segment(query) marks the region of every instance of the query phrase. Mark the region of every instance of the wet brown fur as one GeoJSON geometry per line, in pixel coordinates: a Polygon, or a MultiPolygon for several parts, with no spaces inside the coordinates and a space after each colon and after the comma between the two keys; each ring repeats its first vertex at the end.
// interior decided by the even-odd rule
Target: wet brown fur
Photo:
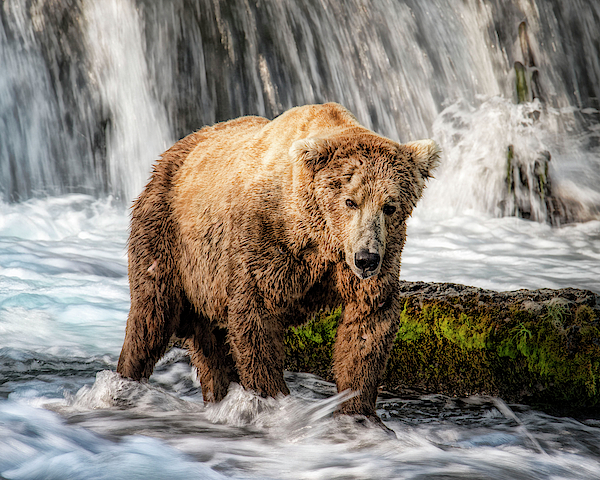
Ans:
{"type": "Polygon", "coordinates": [[[378,382],[398,328],[400,310],[398,280],[407,219],[421,195],[425,180],[438,160],[438,149],[432,141],[400,145],[363,128],[347,110],[335,103],[294,108],[272,121],[258,117],[245,117],[201,129],[178,142],[157,163],[147,186],[133,206],[129,247],[129,268],[131,307],[117,372],[135,380],[149,377],[173,334],[185,339],[193,364],[197,367],[205,401],[220,401],[232,380],[267,397],[290,393],[283,379],[284,350],[283,337],[289,325],[301,325],[313,313],[342,304],[344,308],[334,348],[334,373],[339,391],[350,389],[360,393],[342,406],[342,413],[374,416],[378,382]],[[360,219],[364,214],[380,220],[385,245],[380,270],[370,278],[360,279],[349,265],[360,219]],[[384,217],[380,209],[392,201],[397,211],[384,217]],[[350,212],[345,199],[350,196],[358,202],[356,210],[350,212]]]}

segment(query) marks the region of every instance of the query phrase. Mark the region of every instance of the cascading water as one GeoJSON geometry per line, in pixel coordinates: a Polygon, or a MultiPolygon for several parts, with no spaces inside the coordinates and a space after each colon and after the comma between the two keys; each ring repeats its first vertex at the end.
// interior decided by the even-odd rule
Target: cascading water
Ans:
{"type": "Polygon", "coordinates": [[[442,164],[410,221],[402,261],[401,279],[461,283],[496,289],[578,287],[600,292],[600,218],[600,196],[599,46],[600,2],[579,0],[343,0],[6,0],[0,3],[0,479],[229,478],[301,479],[310,478],[391,478],[600,479],[600,423],[593,419],[562,419],[486,397],[453,399],[438,395],[378,399],[378,413],[398,438],[333,417],[332,412],[344,398],[335,395],[335,386],[311,375],[285,372],[291,396],[265,400],[234,386],[221,404],[204,407],[197,378],[182,350],[172,349],[160,362],[148,383],[126,382],[115,373],[129,306],[126,252],[128,206],[144,185],[154,160],[177,139],[207,124],[246,114],[274,116],[295,105],[336,100],[350,108],[364,125],[401,142],[431,136],[444,147],[442,164]]]}
{"type": "Polygon", "coordinates": [[[295,105],[336,100],[351,109],[365,125],[401,142],[433,135],[444,146],[444,163],[426,204],[450,207],[454,212],[477,211],[497,216],[517,215],[539,220],[556,217],[558,222],[592,219],[600,212],[599,98],[598,25],[600,5],[594,2],[474,1],[461,2],[419,1],[310,0],[306,2],[190,1],[157,2],[144,0],[94,2],[86,0],[40,1],[15,0],[2,3],[0,33],[0,134],[0,190],[5,200],[19,200],[46,194],[81,192],[120,197],[128,202],[139,192],[157,155],[174,140],[204,125],[249,113],[272,117],[295,105]],[[539,87],[538,101],[517,106],[517,62],[539,87]],[[551,178],[554,207],[539,188],[541,169],[551,178]],[[524,51],[518,26],[527,22],[528,48],[524,51]]]}
{"type": "Polygon", "coordinates": [[[142,26],[134,4],[117,0],[104,0],[100,2],[92,0],[83,0],[82,5],[82,28],[84,32],[86,49],[90,64],[90,77],[96,81],[95,89],[100,98],[100,102],[110,114],[110,127],[106,131],[106,161],[109,189],[130,199],[139,192],[155,158],[170,146],[172,140],[165,110],[155,100],[149,77],[142,34],[142,26]]]}
{"type": "Polygon", "coordinates": [[[143,26],[132,3],[115,1],[41,2],[16,0],[2,4],[0,31],[0,60],[4,68],[0,77],[0,119],[2,143],[0,147],[0,189],[5,200],[22,200],[34,196],[78,192],[101,196],[108,194],[132,198],[141,188],[153,161],[171,142],[171,135],[164,111],[152,96],[144,51],[143,26]]]}

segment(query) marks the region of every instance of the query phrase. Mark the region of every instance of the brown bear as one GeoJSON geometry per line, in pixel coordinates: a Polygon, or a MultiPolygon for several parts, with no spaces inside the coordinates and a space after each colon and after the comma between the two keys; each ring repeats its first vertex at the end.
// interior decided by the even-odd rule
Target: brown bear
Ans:
{"type": "Polygon", "coordinates": [[[201,129],[173,145],[155,165],[151,179],[133,206],[128,252],[131,305],[124,342],[117,369],[122,376],[137,380],[149,377],[173,335],[183,338],[198,372],[205,401],[221,401],[233,381],[266,397],[290,393],[284,381],[284,334],[289,326],[302,324],[314,313],[343,304],[334,350],[333,371],[338,391],[349,389],[358,393],[342,405],[339,412],[376,418],[375,405],[379,380],[398,329],[401,305],[398,296],[401,252],[405,241],[406,224],[439,157],[439,149],[431,139],[401,145],[362,127],[350,112],[336,103],[295,107],[271,121],[260,117],[244,117],[201,129]]]}

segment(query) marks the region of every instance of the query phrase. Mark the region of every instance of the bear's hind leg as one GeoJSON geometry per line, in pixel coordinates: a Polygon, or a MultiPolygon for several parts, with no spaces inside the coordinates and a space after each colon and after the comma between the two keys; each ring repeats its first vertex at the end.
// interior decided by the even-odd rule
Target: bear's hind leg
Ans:
{"type": "Polygon", "coordinates": [[[153,371],[156,363],[164,354],[172,334],[172,329],[165,328],[160,331],[150,332],[146,327],[146,321],[140,318],[135,314],[132,318],[131,314],[128,319],[127,327],[124,344],[119,359],[117,371],[122,377],[129,378],[135,380],[145,379],[149,378],[153,371]]]}
{"type": "Polygon", "coordinates": [[[166,287],[167,283],[148,281],[144,282],[137,281],[138,288],[133,291],[130,310],[127,322],[125,338],[117,367],[117,371],[121,376],[135,380],[146,379],[152,374],[155,364],[163,355],[174,332],[177,327],[181,313],[181,303],[179,297],[170,289],[166,287]]]}
{"type": "Polygon", "coordinates": [[[234,359],[238,370],[241,384],[244,388],[251,390],[264,397],[276,397],[281,394],[286,395],[290,393],[283,376],[285,355],[284,344],[284,327],[281,319],[268,313],[258,305],[255,299],[248,295],[242,295],[230,306],[228,319],[230,340],[234,359]]]}
{"type": "Polygon", "coordinates": [[[196,367],[201,385],[204,402],[219,402],[225,397],[231,382],[239,382],[239,378],[234,364],[226,338],[226,330],[219,328],[212,329],[200,327],[201,323],[197,323],[194,335],[186,340],[186,345],[191,355],[192,364],[196,367]]]}

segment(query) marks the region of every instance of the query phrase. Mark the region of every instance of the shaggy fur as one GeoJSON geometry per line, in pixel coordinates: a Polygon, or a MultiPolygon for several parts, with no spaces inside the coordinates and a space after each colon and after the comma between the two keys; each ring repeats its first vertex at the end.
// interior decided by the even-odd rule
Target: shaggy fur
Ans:
{"type": "Polygon", "coordinates": [[[117,372],[135,380],[149,377],[173,334],[185,339],[208,402],[222,400],[232,380],[267,397],[289,392],[283,377],[284,353],[283,334],[290,325],[300,325],[313,313],[343,304],[334,352],[334,374],[339,391],[350,389],[359,393],[340,408],[343,413],[375,416],[376,389],[399,325],[400,307],[398,292],[401,253],[405,239],[405,222],[421,195],[426,180],[438,161],[438,145],[429,140],[401,145],[361,127],[352,114],[336,103],[296,107],[272,121],[258,117],[246,117],[204,128],[175,144],[156,165],[151,180],[133,206],[129,252],[131,307],[117,372]]]}

